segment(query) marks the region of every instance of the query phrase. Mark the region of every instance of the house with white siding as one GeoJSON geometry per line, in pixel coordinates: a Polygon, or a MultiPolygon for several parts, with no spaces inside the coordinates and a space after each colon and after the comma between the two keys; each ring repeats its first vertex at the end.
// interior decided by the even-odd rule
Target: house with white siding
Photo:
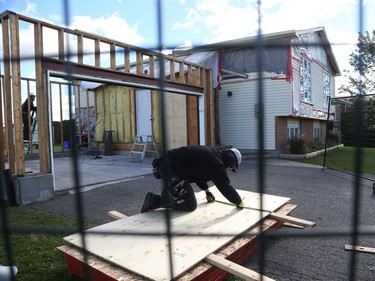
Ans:
{"type": "Polygon", "coordinates": [[[183,50],[175,50],[173,54],[185,60],[211,67],[216,78],[214,82],[215,92],[214,102],[215,128],[215,143],[223,145],[232,145],[243,151],[259,151],[258,136],[258,125],[261,107],[263,108],[264,126],[264,150],[276,155],[288,152],[288,142],[293,137],[300,137],[307,142],[325,138],[327,121],[335,121],[335,115],[332,106],[328,117],[328,105],[329,97],[335,97],[335,77],[341,75],[324,27],[302,30],[292,30],[222,42],[183,50]],[[261,100],[263,107],[258,104],[261,100]]]}

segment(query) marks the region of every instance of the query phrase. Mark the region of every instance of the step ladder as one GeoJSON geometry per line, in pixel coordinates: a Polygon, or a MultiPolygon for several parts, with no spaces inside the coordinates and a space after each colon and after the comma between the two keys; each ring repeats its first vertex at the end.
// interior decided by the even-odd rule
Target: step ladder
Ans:
{"type": "Polygon", "coordinates": [[[38,146],[38,135],[37,118],[33,116],[35,111],[32,113],[31,120],[32,123],[31,128],[31,137],[29,141],[24,140],[24,149],[27,154],[30,154],[32,145],[35,144],[38,146]]]}
{"type": "Polygon", "coordinates": [[[129,156],[129,158],[133,158],[134,155],[140,155],[140,156],[139,160],[143,160],[146,154],[146,152],[155,153],[158,158],[159,154],[157,150],[155,142],[152,135],[136,135],[135,139],[132,146],[129,156]],[[152,146],[152,150],[147,149],[152,146]]]}

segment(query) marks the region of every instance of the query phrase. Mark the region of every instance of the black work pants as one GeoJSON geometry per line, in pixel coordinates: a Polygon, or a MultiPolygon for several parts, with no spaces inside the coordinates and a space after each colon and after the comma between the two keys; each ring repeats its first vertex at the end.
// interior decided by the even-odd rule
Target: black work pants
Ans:
{"type": "Polygon", "coordinates": [[[23,112],[22,114],[23,126],[23,139],[26,140],[30,140],[29,135],[29,116],[28,114],[23,112]]]}
{"type": "Polygon", "coordinates": [[[164,186],[163,190],[161,194],[161,201],[163,205],[174,210],[181,211],[194,211],[197,207],[197,202],[194,191],[190,183],[183,179],[180,179],[174,172],[167,158],[163,157],[160,162],[159,171],[161,177],[164,181],[164,186]]]}

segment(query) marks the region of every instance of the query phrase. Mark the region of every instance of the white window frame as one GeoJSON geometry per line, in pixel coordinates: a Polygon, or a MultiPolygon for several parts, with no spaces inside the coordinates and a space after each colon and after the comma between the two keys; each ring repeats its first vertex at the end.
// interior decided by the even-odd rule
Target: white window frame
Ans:
{"type": "Polygon", "coordinates": [[[302,100],[306,102],[312,103],[312,91],[311,86],[312,88],[311,68],[311,61],[310,61],[306,58],[302,56],[301,55],[300,68],[300,88],[301,100],[302,100]]]}
{"type": "Polygon", "coordinates": [[[320,123],[316,122],[314,122],[313,127],[313,139],[315,140],[319,140],[321,137],[321,128],[320,123]]]}
{"type": "Polygon", "coordinates": [[[300,129],[298,125],[288,125],[288,139],[291,140],[293,138],[299,138],[300,136],[300,129]]]}
{"type": "Polygon", "coordinates": [[[324,105],[323,103],[324,108],[328,108],[329,104],[329,101],[332,94],[332,78],[329,74],[325,73],[324,74],[323,88],[324,98],[324,105]]]}

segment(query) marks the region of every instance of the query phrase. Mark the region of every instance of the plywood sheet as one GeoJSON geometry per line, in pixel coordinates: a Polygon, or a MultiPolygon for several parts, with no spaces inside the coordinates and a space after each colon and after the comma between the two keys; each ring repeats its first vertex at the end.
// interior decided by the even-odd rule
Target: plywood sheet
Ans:
{"type": "MultiPolygon", "coordinates": [[[[269,214],[247,209],[240,210],[233,206],[218,203],[206,204],[205,193],[199,191],[196,195],[199,204],[197,210],[189,213],[179,212],[170,212],[171,218],[171,232],[174,236],[169,240],[167,234],[165,210],[161,210],[140,214],[122,219],[89,229],[86,236],[86,247],[89,252],[137,274],[155,280],[169,280],[179,275],[202,260],[208,255],[229,242],[238,235],[254,225],[262,218],[269,214]],[[169,248],[172,256],[172,264],[169,258],[169,248]],[[169,268],[173,264],[173,271],[169,268]]],[[[263,209],[274,211],[289,201],[289,198],[270,195],[263,195],[263,209]]],[[[245,198],[246,205],[253,208],[259,208],[260,202],[260,194],[239,190],[241,197],[245,198]]],[[[63,238],[67,242],[81,248],[81,234],[74,234],[63,238]]],[[[227,200],[214,188],[210,188],[216,198],[223,201],[227,200]]]]}

